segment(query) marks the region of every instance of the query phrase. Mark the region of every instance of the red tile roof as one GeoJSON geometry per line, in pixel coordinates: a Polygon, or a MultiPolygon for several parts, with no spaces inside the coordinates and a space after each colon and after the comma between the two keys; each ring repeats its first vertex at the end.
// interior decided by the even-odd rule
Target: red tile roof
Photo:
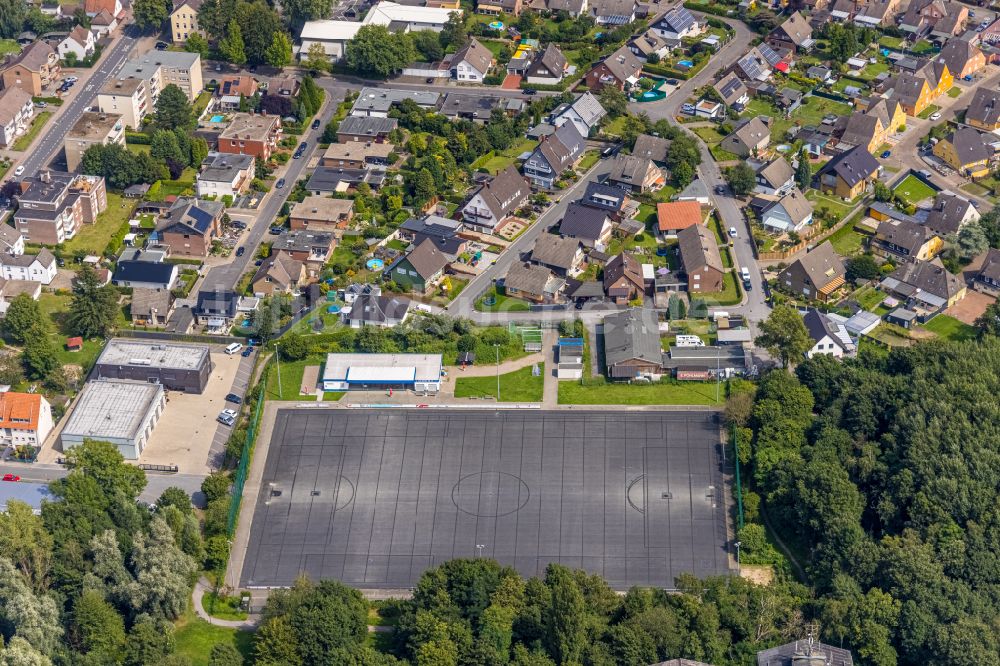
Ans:
{"type": "Polygon", "coordinates": [[[701,205],[695,201],[684,201],[676,202],[658,203],[657,208],[658,227],[660,231],[676,231],[702,223],[701,205]]]}

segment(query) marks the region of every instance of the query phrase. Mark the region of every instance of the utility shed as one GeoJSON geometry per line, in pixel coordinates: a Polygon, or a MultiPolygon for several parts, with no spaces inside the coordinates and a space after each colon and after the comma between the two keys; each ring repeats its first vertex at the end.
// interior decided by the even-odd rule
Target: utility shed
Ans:
{"type": "Polygon", "coordinates": [[[354,354],[332,353],[327,355],[322,381],[324,391],[410,389],[419,392],[437,393],[440,389],[442,370],[442,354],[354,354]]]}
{"type": "Polygon", "coordinates": [[[206,387],[212,368],[212,364],[208,347],[203,345],[185,345],[117,339],[113,339],[108,344],[98,359],[94,369],[95,377],[100,378],[131,380],[161,384],[165,389],[201,394],[206,387]]]}

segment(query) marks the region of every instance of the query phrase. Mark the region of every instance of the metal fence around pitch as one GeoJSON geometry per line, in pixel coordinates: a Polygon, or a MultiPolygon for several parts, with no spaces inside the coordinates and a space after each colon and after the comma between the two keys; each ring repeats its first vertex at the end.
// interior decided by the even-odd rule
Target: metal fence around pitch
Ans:
{"type": "Polygon", "coordinates": [[[259,391],[249,421],[246,435],[241,452],[239,463],[234,474],[227,523],[227,534],[231,539],[234,534],[241,504],[244,486],[247,478],[255,440],[259,429],[266,391],[266,384],[273,361],[273,357],[266,363],[258,381],[259,391]]]}

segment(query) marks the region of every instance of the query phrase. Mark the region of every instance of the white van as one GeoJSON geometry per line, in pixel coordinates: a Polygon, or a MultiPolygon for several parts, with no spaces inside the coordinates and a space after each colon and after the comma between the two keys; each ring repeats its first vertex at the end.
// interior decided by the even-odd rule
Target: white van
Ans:
{"type": "Polygon", "coordinates": [[[699,337],[695,335],[676,335],[675,344],[678,347],[704,347],[705,345],[704,341],[699,337]]]}
{"type": "Polygon", "coordinates": [[[241,351],[244,346],[240,343],[230,343],[225,349],[225,353],[228,355],[232,355],[237,353],[241,351]]]}

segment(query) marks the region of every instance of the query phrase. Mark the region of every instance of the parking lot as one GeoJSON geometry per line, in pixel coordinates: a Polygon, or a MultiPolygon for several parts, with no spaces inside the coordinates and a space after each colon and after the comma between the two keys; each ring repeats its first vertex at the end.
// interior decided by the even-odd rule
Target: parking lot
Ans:
{"type": "Polygon", "coordinates": [[[315,578],[333,578],[365,589],[412,587],[426,568],[456,557],[491,557],[527,576],[540,576],[551,561],[601,574],[617,590],[640,584],[673,589],[675,576],[685,571],[701,576],[728,572],[727,536],[718,426],[713,412],[632,412],[627,415],[584,411],[354,410],[279,410],[262,475],[240,584],[248,587],[289,586],[301,572],[315,578]]]}

